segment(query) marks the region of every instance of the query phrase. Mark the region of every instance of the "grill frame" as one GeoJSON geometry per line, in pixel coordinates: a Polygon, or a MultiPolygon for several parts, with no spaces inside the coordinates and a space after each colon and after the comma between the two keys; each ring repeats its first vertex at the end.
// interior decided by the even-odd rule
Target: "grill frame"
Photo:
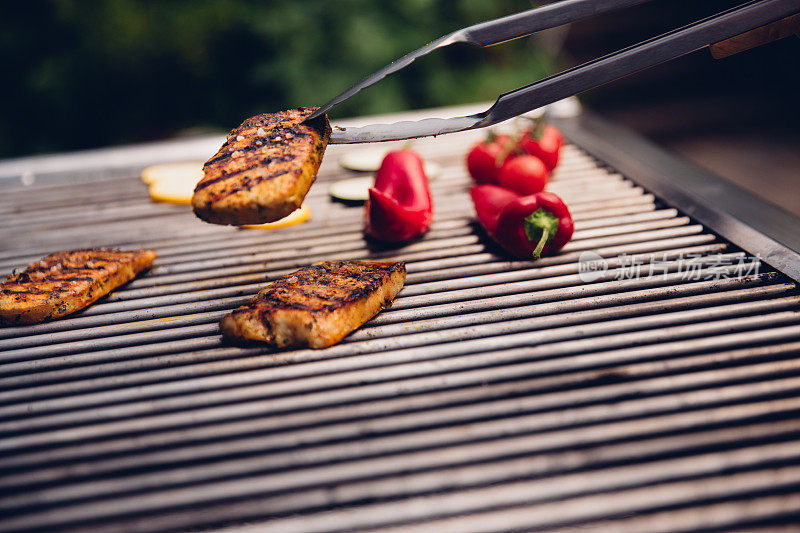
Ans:
{"type": "MultiPolygon", "coordinates": [[[[464,222],[463,170],[449,168],[434,186],[439,195],[436,223],[429,237],[404,249],[365,252],[370,257],[409,257],[409,282],[395,305],[331,350],[270,353],[262,349],[218,346],[212,318],[243,301],[266,281],[256,270],[266,261],[269,280],[320,256],[362,253],[359,211],[316,227],[320,235],[308,236],[302,226],[279,233],[241,233],[183,222],[178,236],[144,235],[165,251],[159,267],[78,316],[27,329],[0,329],[0,400],[0,513],[13,512],[0,529],[130,531],[171,531],[213,526],[232,531],[299,531],[368,529],[490,531],[512,527],[646,531],[777,524],[800,511],[793,491],[800,485],[800,457],[794,450],[800,411],[800,312],[796,285],[800,255],[776,241],[791,243],[791,217],[750,196],[746,207],[769,214],[757,231],[741,220],[742,192],[597,117],[586,114],[556,122],[581,149],[568,148],[570,180],[553,186],[572,198],[579,229],[565,253],[535,264],[503,259],[464,222]],[[614,259],[605,279],[580,285],[575,260],[588,248],[604,254],[668,252],[669,276],[615,281],[614,259]],[[704,273],[734,272],[736,267],[714,267],[717,252],[751,266],[750,253],[778,270],[743,274],[727,279],[679,283],[687,249],[702,253],[704,273]],[[621,176],[603,170],[609,188],[592,186],[594,171],[576,158],[585,150],[621,176]],[[696,495],[701,481],[719,498],[693,502],[680,494],[696,495]],[[308,255],[285,249],[283,235],[294,236],[308,255]],[[696,204],[709,190],[722,196],[711,207],[696,204]],[[604,229],[606,213],[631,224],[604,229]],[[42,346],[36,335],[52,335],[53,347],[42,346]],[[177,328],[158,321],[183,316],[177,328]],[[237,259],[244,249],[257,255],[237,259]],[[611,200],[595,209],[599,197],[611,200]]],[[[0,163],[0,175],[83,163],[110,182],[153,159],[177,157],[164,147],[181,146],[187,157],[213,143],[203,139],[157,145],[0,163]]],[[[23,263],[54,240],[43,233],[31,248],[0,252],[0,269],[23,263]]],[[[110,224],[92,238],[102,239],[125,225],[127,203],[95,214],[110,224]]],[[[43,176],[54,199],[83,178],[71,171],[43,176]]],[[[54,208],[47,193],[33,212],[82,219],[74,208],[54,208]]],[[[312,211],[323,214],[330,169],[312,191],[312,211]]],[[[176,209],[156,205],[150,225],[183,219],[176,209]]],[[[43,220],[41,228],[74,240],[80,233],[43,220]]],[[[0,219],[14,223],[13,198],[4,203],[0,219]]],[[[450,137],[420,143],[420,150],[447,144],[450,137]]],[[[365,120],[400,120],[430,112],[365,120]]]]}
{"type": "Polygon", "coordinates": [[[796,281],[800,281],[800,235],[796,230],[800,225],[800,218],[747,192],[730,182],[722,179],[703,169],[667,152],[640,136],[590,112],[584,112],[575,117],[559,118],[554,120],[570,139],[594,156],[663,200],[743,249],[761,259],[796,281]]]}

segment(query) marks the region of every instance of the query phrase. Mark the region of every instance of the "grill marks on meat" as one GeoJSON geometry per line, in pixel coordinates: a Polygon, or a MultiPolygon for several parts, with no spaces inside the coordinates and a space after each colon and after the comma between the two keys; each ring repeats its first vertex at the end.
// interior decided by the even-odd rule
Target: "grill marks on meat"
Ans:
{"type": "Polygon", "coordinates": [[[388,263],[335,261],[317,263],[276,280],[259,292],[247,306],[240,307],[222,319],[220,326],[224,337],[240,340],[262,340],[279,347],[308,345],[312,348],[324,348],[332,345],[374,316],[382,309],[389,306],[405,282],[406,273],[404,263],[388,263]]]}
{"type": "Polygon", "coordinates": [[[317,108],[307,107],[251,117],[230,133],[222,147],[204,166],[204,176],[196,186],[192,200],[192,204],[196,215],[207,222],[232,225],[257,224],[279,220],[299,208],[317,174],[331,131],[326,115],[307,123],[302,121],[317,108]]]}
{"type": "Polygon", "coordinates": [[[81,309],[133,278],[141,271],[151,266],[157,255],[153,250],[125,251],[106,249],[85,249],[61,252],[50,255],[35,263],[30,264],[23,272],[9,276],[0,286],[0,322],[11,324],[30,324],[60,317],[81,309]]]}

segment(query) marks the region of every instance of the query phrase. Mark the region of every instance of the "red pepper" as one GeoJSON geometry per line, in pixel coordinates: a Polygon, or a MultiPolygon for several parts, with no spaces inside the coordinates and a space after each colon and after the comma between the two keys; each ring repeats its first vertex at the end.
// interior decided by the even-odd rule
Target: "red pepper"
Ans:
{"type": "Polygon", "coordinates": [[[542,253],[554,253],[561,249],[572,237],[574,229],[572,217],[566,205],[558,196],[550,192],[544,192],[523,196],[505,188],[489,184],[474,186],[470,192],[480,222],[490,236],[509,253],[520,258],[539,258],[542,253]]]}
{"type": "Polygon", "coordinates": [[[559,159],[559,153],[564,141],[563,136],[559,130],[551,125],[537,122],[533,129],[524,133],[519,142],[519,147],[526,153],[538,157],[545,165],[550,172],[557,166],[559,159]]]}
{"type": "Polygon", "coordinates": [[[423,161],[417,153],[411,150],[391,151],[385,156],[379,169],[376,174],[374,187],[370,188],[366,208],[365,232],[378,239],[391,242],[399,242],[413,239],[427,232],[432,222],[432,203],[427,176],[425,175],[423,161]]]}

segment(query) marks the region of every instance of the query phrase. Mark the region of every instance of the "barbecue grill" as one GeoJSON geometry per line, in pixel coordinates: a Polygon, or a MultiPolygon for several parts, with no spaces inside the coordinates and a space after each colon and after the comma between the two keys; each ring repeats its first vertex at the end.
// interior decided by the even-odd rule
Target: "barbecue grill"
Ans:
{"type": "MultiPolygon", "coordinates": [[[[754,530],[784,524],[800,515],[800,295],[799,221],[596,116],[586,113],[556,120],[570,141],[549,188],[567,200],[576,221],[575,237],[559,255],[534,262],[509,260],[476,229],[462,157],[481,132],[467,132],[416,141],[415,149],[444,168],[432,185],[436,213],[432,230],[421,240],[396,249],[371,246],[361,236],[363,209],[330,201],[327,188],[349,174],[335,163],[351,146],[331,146],[307,201],[313,214],[310,222],[276,231],[240,230],[201,223],[186,206],[152,203],[137,175],[144,166],[163,160],[206,159],[222,142],[217,137],[0,162],[1,272],[7,273],[56,250],[90,246],[150,247],[160,253],[154,269],[80,313],[51,323],[0,329],[0,531],[353,531],[477,531],[597,528],[612,531],[754,530]],[[267,281],[324,258],[406,260],[409,280],[393,306],[329,350],[277,351],[260,346],[238,347],[222,343],[216,323],[226,312],[248,301],[267,281]]],[[[431,116],[428,112],[363,119],[363,123],[431,116]]],[[[435,113],[458,115],[466,110],[452,108],[435,113]]]]}

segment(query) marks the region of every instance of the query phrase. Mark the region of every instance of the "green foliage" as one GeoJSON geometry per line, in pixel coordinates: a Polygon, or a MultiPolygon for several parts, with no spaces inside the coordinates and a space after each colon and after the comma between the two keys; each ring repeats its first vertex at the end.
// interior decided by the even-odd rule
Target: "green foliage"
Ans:
{"type": "MultiPolygon", "coordinates": [[[[232,128],[248,115],[302,105],[320,104],[381,66],[447,32],[483,20],[530,8],[530,3],[518,0],[476,0],[377,2],[362,0],[323,1],[259,0],[169,0],[154,2],[139,0],[42,0],[22,3],[0,19],[0,57],[5,65],[3,110],[0,114],[0,157],[47,150],[63,150],[166,137],[186,129],[232,128]]],[[[553,70],[553,60],[538,50],[530,38],[485,49],[457,45],[430,55],[337,108],[333,116],[349,116],[492,99],[500,93],[535,80],[553,70]]]]}

